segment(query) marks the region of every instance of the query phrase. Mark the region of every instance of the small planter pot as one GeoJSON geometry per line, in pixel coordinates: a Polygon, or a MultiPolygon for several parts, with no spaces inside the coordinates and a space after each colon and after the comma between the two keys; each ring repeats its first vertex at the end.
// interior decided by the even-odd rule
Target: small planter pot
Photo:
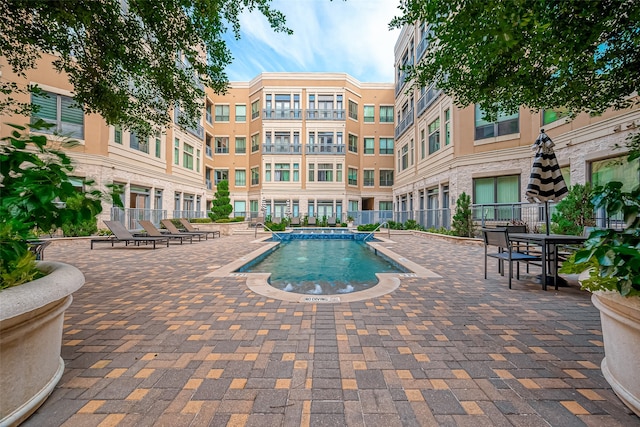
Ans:
{"type": "Polygon", "coordinates": [[[595,292],[592,296],[593,305],[600,310],[605,353],[605,357],[601,364],[602,373],[620,399],[640,417],[640,297],[624,297],[615,292],[595,292]]]}
{"type": "Polygon", "coordinates": [[[43,278],[11,288],[0,291],[0,389],[2,393],[0,400],[0,425],[7,426],[18,425],[34,412],[48,397],[62,376],[64,369],[64,362],[60,356],[63,330],[64,312],[71,303],[73,293],[84,284],[84,276],[77,268],[60,262],[39,262],[39,268],[48,274],[43,278]]]}

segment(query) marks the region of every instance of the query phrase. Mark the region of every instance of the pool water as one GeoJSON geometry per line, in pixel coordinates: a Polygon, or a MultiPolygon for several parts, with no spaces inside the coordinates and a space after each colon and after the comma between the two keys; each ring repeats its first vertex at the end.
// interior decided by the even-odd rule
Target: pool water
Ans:
{"type": "Polygon", "coordinates": [[[302,294],[331,295],[355,292],[370,288],[376,285],[378,281],[375,273],[396,273],[407,272],[404,268],[378,255],[363,242],[352,240],[293,240],[280,243],[275,250],[243,267],[239,271],[255,273],[271,272],[270,285],[280,290],[302,294]]]}

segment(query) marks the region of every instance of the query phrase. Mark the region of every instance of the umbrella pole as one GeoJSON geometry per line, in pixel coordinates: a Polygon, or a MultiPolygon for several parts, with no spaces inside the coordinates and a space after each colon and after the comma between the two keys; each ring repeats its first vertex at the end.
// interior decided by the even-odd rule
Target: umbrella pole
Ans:
{"type": "Polygon", "coordinates": [[[549,208],[548,201],[546,201],[544,202],[545,208],[545,214],[546,230],[546,234],[549,235],[550,233],[550,227],[549,208]]]}

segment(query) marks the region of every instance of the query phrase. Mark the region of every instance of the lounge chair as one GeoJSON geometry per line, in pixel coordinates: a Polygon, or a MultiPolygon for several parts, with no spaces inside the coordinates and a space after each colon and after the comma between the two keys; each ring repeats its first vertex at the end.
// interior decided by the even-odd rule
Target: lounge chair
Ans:
{"type": "Polygon", "coordinates": [[[293,227],[297,227],[301,226],[301,222],[299,217],[292,217],[291,219],[290,226],[293,227]]]}
{"type": "Polygon", "coordinates": [[[331,216],[327,218],[327,225],[330,227],[335,227],[336,225],[336,218],[335,216],[331,216]]]}
{"type": "Polygon", "coordinates": [[[209,234],[212,235],[212,238],[215,238],[216,234],[219,238],[221,236],[220,231],[215,230],[211,231],[207,230],[201,230],[195,227],[185,218],[180,218],[179,220],[181,224],[185,229],[186,231],[191,232],[199,232],[206,233],[205,235],[205,239],[207,239],[209,234]]]}
{"type": "Polygon", "coordinates": [[[251,218],[249,225],[250,228],[257,227],[258,224],[264,224],[265,220],[266,219],[262,216],[257,216],[259,217],[251,218]]]}
{"type": "Polygon", "coordinates": [[[310,216],[309,218],[308,216],[307,225],[310,226],[316,226],[316,218],[312,216],[310,216]]]}
{"type": "Polygon", "coordinates": [[[145,220],[138,220],[138,224],[146,231],[147,235],[154,237],[167,237],[174,240],[179,240],[182,245],[184,239],[188,239],[193,244],[193,236],[179,233],[178,234],[168,233],[163,233],[157,228],[154,225],[151,221],[145,220]]]}
{"type": "Polygon", "coordinates": [[[172,234],[179,234],[190,235],[198,238],[199,242],[204,235],[206,240],[207,234],[204,232],[199,232],[201,231],[194,232],[182,231],[177,228],[170,219],[162,219],[161,224],[172,234]]]}
{"type": "Polygon", "coordinates": [[[94,243],[103,242],[110,242],[113,247],[115,242],[124,242],[126,247],[130,242],[138,246],[142,243],[148,244],[152,242],[154,250],[156,247],[156,243],[162,243],[166,242],[167,248],[169,245],[169,238],[164,236],[157,237],[151,236],[134,236],[122,223],[115,221],[104,221],[105,225],[109,228],[115,237],[91,239],[91,250],[93,247],[94,243]]]}
{"type": "Polygon", "coordinates": [[[280,224],[282,219],[281,217],[273,217],[272,219],[272,223],[276,224],[280,224]]]}

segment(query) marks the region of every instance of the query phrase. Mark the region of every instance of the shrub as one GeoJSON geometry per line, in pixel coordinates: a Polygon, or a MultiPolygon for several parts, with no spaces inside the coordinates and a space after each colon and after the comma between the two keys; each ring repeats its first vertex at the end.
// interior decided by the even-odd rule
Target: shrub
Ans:
{"type": "Polygon", "coordinates": [[[212,201],[212,205],[210,213],[208,214],[210,218],[214,221],[224,218],[228,218],[233,210],[233,208],[230,202],[228,182],[227,180],[221,180],[217,186],[217,190],[212,201]]]}
{"type": "Polygon", "coordinates": [[[210,223],[212,222],[211,218],[192,218],[188,220],[191,223],[210,223]]]}
{"type": "Polygon", "coordinates": [[[552,216],[551,233],[571,235],[581,235],[585,227],[590,227],[595,226],[594,210],[594,206],[591,200],[593,192],[590,182],[584,185],[578,184],[571,186],[568,194],[556,205],[555,210],[552,216]]]}
{"type": "MultiPolygon", "coordinates": [[[[64,236],[68,237],[87,236],[95,234],[98,230],[96,217],[94,216],[75,222],[68,222],[61,225],[64,236]]],[[[82,209],[86,196],[82,193],[77,193],[77,194],[67,199],[66,204],[67,209],[76,210],[82,209]]]]}
{"type": "Polygon", "coordinates": [[[456,211],[453,217],[452,225],[452,229],[457,236],[464,237],[473,237],[475,232],[475,226],[472,219],[471,202],[471,197],[464,192],[462,192],[456,202],[456,211]]]}

